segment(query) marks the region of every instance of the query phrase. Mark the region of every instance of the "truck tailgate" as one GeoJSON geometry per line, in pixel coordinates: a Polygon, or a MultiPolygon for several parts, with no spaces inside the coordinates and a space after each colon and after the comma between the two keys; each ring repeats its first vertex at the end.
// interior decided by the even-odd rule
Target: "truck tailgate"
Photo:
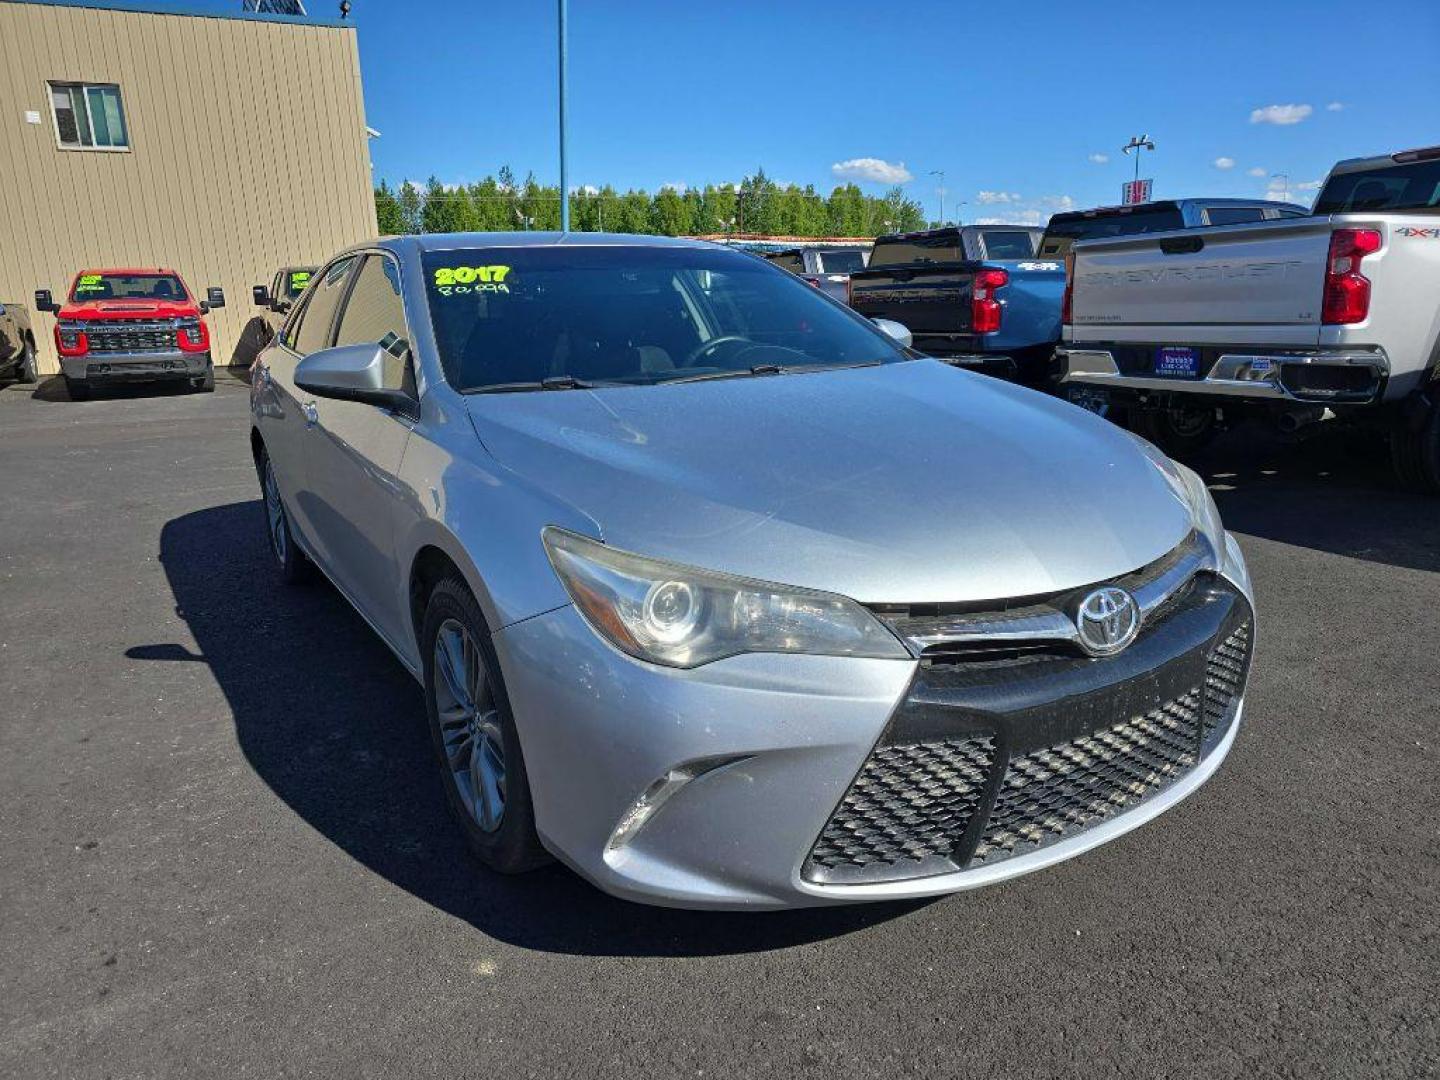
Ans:
{"type": "Polygon", "coordinates": [[[935,267],[913,266],[869,270],[851,275],[851,306],[866,317],[890,319],[904,324],[918,337],[939,334],[967,333],[970,325],[970,306],[973,270],[969,264],[962,266],[935,267]]]}
{"type": "Polygon", "coordinates": [[[1331,227],[1328,217],[1291,219],[1077,243],[1074,248],[1073,333],[1074,341],[1166,341],[1236,343],[1258,338],[1277,344],[1313,345],[1319,338],[1322,295],[1331,227]]]}

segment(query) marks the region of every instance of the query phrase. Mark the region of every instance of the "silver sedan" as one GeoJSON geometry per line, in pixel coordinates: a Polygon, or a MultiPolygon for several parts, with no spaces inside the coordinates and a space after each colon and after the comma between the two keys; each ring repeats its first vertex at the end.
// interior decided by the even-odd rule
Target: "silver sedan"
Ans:
{"type": "Polygon", "coordinates": [[[473,850],[488,867],[513,873],[557,857],[605,890],[641,901],[693,907],[771,908],[941,894],[1034,871],[1124,833],[1189,795],[1215,771],[1237,735],[1254,637],[1253,595],[1244,562],[1200,479],[1141,441],[1070,404],[917,356],[899,325],[876,326],[781,270],[743,253],[689,241],[601,235],[482,234],[399,238],[342,252],[321,269],[254,370],[251,437],[276,564],[287,582],[321,569],[422,685],[443,787],[473,850]]]}

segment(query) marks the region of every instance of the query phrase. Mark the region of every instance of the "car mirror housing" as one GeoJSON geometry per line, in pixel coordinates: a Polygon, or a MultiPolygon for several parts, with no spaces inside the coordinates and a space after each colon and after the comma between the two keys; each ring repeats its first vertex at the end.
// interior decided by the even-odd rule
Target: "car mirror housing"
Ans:
{"type": "Polygon", "coordinates": [[[364,403],[409,415],[415,414],[415,400],[403,391],[383,386],[383,376],[387,352],[378,342],[334,347],[309,354],[296,366],[294,378],[296,387],[319,397],[364,403]]]}
{"type": "Polygon", "coordinates": [[[218,309],[226,306],[225,296],[222,288],[212,286],[207,289],[207,297],[206,301],[210,309],[218,309]]]}
{"type": "Polygon", "coordinates": [[[264,285],[254,285],[252,288],[252,298],[255,306],[264,307],[270,307],[272,302],[269,292],[268,287],[264,285]]]}
{"type": "Polygon", "coordinates": [[[53,301],[51,292],[47,289],[38,289],[34,294],[35,306],[38,311],[54,313],[59,311],[59,305],[53,301]]]}
{"type": "Polygon", "coordinates": [[[913,347],[913,335],[909,328],[899,322],[882,318],[877,318],[872,321],[881,331],[904,347],[909,348],[913,347]]]}

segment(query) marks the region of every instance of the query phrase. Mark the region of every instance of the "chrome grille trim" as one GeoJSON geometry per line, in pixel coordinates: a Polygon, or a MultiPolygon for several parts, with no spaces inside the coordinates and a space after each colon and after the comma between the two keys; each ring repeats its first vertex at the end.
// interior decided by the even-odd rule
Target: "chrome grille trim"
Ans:
{"type": "Polygon", "coordinates": [[[970,643],[1054,642],[1079,647],[1079,634],[1070,610],[1082,598],[1099,585],[1115,585],[1130,591],[1140,608],[1142,625],[1182,591],[1200,571],[1218,569],[1218,561],[1207,540],[1193,531],[1174,549],[1155,562],[1129,574],[1053,595],[1042,601],[1013,609],[965,612],[947,615],[900,615],[877,612],[916,657],[935,646],[970,643]]]}

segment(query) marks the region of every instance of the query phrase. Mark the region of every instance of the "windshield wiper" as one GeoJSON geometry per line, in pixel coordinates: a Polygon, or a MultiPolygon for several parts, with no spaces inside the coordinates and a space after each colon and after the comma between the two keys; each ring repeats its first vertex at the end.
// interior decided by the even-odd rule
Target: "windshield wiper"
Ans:
{"type": "Polygon", "coordinates": [[[469,389],[464,392],[476,394],[539,391],[554,391],[578,389],[590,389],[603,384],[579,379],[567,374],[548,377],[538,381],[521,381],[486,385],[469,389]]]}
{"type": "Polygon", "coordinates": [[[675,384],[744,377],[781,374],[786,370],[777,364],[761,364],[748,368],[710,372],[657,380],[663,384],[675,384]]]}

